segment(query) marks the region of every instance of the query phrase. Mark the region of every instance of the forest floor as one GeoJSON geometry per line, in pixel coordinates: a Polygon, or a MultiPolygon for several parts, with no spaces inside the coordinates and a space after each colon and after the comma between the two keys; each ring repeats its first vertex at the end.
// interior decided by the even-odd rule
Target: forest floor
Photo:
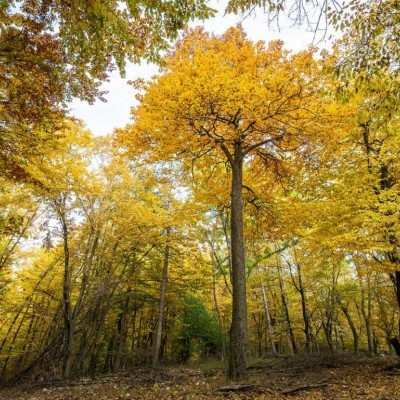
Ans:
{"type": "Polygon", "coordinates": [[[238,382],[228,382],[222,368],[213,368],[209,365],[164,367],[157,368],[143,367],[124,373],[100,375],[90,378],[84,378],[67,382],[26,382],[14,387],[0,390],[0,400],[129,400],[137,399],[150,400],[177,399],[181,400],[236,399],[294,400],[298,399],[317,400],[315,399],[337,400],[400,400],[400,367],[398,358],[380,357],[355,357],[347,354],[335,355],[317,355],[300,355],[293,357],[273,357],[261,360],[250,365],[243,379],[238,382]]]}

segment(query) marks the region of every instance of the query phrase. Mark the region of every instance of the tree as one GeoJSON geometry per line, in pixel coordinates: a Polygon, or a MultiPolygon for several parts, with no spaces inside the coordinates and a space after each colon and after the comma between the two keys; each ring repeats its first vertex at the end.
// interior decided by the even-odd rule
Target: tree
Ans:
{"type": "Polygon", "coordinates": [[[181,312],[177,315],[180,323],[179,333],[180,361],[187,362],[193,354],[197,343],[197,349],[200,353],[199,356],[216,356],[221,350],[223,346],[224,338],[218,328],[218,323],[217,318],[209,313],[204,303],[196,297],[190,296],[186,296],[183,300],[183,306],[181,312]]]}
{"type": "Polygon", "coordinates": [[[41,0],[16,0],[0,2],[0,172],[22,181],[30,178],[24,166],[31,156],[46,150],[42,148],[53,136],[65,117],[67,104],[74,96],[90,102],[103,95],[99,87],[116,65],[123,76],[127,60],[138,63],[142,58],[157,62],[159,51],[165,49],[169,40],[173,39],[189,20],[196,18],[206,18],[214,14],[203,0],[193,0],[182,2],[121,1],[113,0],[106,3],[100,0],[87,1],[41,0]]]}
{"type": "Polygon", "coordinates": [[[400,310],[400,269],[399,210],[398,191],[400,179],[400,166],[398,160],[398,150],[400,142],[396,89],[392,88],[399,83],[392,83],[393,79],[391,73],[382,71],[378,77],[372,77],[360,87],[350,99],[357,105],[358,112],[356,121],[357,125],[350,133],[347,145],[343,150],[347,159],[351,153],[351,162],[355,167],[350,169],[344,165],[335,189],[335,196],[346,197],[346,204],[348,208],[353,210],[349,225],[352,239],[348,238],[347,248],[354,253],[354,257],[358,258],[358,252],[364,253],[364,264],[373,264],[375,270],[385,271],[389,276],[394,286],[394,292],[400,310]],[[353,244],[356,237],[357,243],[353,244]]]}
{"type": "Polygon", "coordinates": [[[324,37],[331,27],[344,34],[344,40],[339,40],[339,45],[347,47],[348,51],[345,57],[340,58],[334,70],[341,75],[345,83],[351,76],[360,84],[372,77],[379,77],[385,71],[389,71],[394,81],[391,86],[392,92],[396,93],[399,89],[398,78],[400,71],[398,60],[400,56],[400,46],[398,40],[400,32],[400,6],[397,1],[389,0],[375,0],[366,2],[362,0],[351,0],[340,2],[335,0],[228,0],[227,12],[240,13],[253,13],[260,7],[269,17],[269,23],[276,22],[279,26],[279,19],[282,14],[287,16],[298,25],[304,25],[315,31],[315,38],[321,32],[324,37]]]}
{"type": "Polygon", "coordinates": [[[212,36],[199,29],[188,32],[165,60],[166,66],[164,74],[143,85],[146,93],[138,96],[141,105],[132,110],[133,124],[119,132],[120,141],[136,151],[140,149],[151,159],[174,159],[182,164],[182,168],[204,163],[211,165],[226,164],[231,178],[230,221],[233,299],[232,323],[230,333],[230,352],[229,375],[234,378],[242,375],[245,370],[247,323],[246,288],[246,268],[243,231],[243,201],[242,190],[247,170],[260,163],[267,167],[276,166],[292,151],[305,151],[311,140],[322,136],[330,123],[330,128],[337,123],[337,108],[328,97],[323,98],[321,91],[323,75],[321,65],[313,59],[313,51],[306,51],[292,56],[284,50],[282,42],[273,42],[266,46],[262,41],[255,44],[247,40],[241,27],[229,29],[222,37],[212,36]]]}

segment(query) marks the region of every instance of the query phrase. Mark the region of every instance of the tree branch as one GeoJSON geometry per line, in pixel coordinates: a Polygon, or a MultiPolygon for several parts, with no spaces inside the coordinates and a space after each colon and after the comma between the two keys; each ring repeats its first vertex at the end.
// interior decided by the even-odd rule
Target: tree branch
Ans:
{"type": "Polygon", "coordinates": [[[284,136],[283,134],[272,138],[270,138],[260,142],[254,144],[248,147],[243,151],[242,155],[242,159],[249,153],[254,149],[259,147],[265,144],[271,143],[282,140],[284,136]]]}
{"type": "MultiPolygon", "coordinates": [[[[232,167],[233,167],[234,161],[232,154],[230,153],[228,149],[225,145],[226,144],[221,143],[220,146],[222,150],[226,156],[231,166],[232,167]]],[[[243,156],[242,157],[243,159],[243,156]]]]}

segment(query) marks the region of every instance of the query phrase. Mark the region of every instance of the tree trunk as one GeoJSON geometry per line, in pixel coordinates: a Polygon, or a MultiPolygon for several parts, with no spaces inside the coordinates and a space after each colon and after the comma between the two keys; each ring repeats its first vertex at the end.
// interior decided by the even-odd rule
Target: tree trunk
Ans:
{"type": "Polygon", "coordinates": [[[118,346],[117,353],[113,363],[113,372],[119,372],[122,362],[124,355],[125,344],[126,338],[126,325],[127,315],[129,308],[129,289],[127,294],[123,308],[119,315],[118,320],[118,328],[117,332],[118,346]]]}
{"type": "MultiPolygon", "coordinates": [[[[398,307],[398,310],[400,310],[400,270],[396,270],[395,272],[390,274],[390,277],[394,286],[394,289],[398,307]]],[[[390,259],[394,265],[398,268],[400,267],[400,260],[396,257],[392,256],[390,259]]],[[[400,319],[399,317],[398,326],[398,334],[400,337],[400,319]]]]}
{"type": "Polygon", "coordinates": [[[264,307],[266,320],[267,334],[269,343],[273,354],[277,354],[276,347],[275,347],[273,331],[269,309],[268,302],[263,282],[261,282],[260,287],[261,285],[261,289],[264,307]]]}
{"type": "Polygon", "coordinates": [[[354,353],[357,354],[359,353],[359,339],[356,326],[355,325],[348,310],[348,306],[344,305],[339,296],[338,301],[340,306],[348,322],[350,328],[352,332],[353,337],[354,349],[354,353]]]}
{"type": "Polygon", "coordinates": [[[2,378],[4,379],[7,368],[8,362],[11,357],[11,354],[16,342],[19,333],[22,326],[23,326],[27,313],[22,316],[22,317],[14,334],[8,349],[6,357],[3,363],[3,366],[1,374],[2,378]]]}
{"type": "Polygon", "coordinates": [[[223,331],[223,327],[221,315],[219,307],[216,289],[216,274],[214,262],[215,258],[212,250],[211,256],[212,262],[212,273],[213,295],[213,299],[218,321],[218,327],[220,336],[222,343],[222,354],[221,359],[225,364],[226,358],[226,349],[223,331]]]}
{"type": "Polygon", "coordinates": [[[281,297],[283,309],[284,318],[286,323],[286,329],[289,347],[292,354],[297,353],[297,348],[294,336],[290,318],[289,310],[288,301],[285,288],[285,283],[282,276],[280,267],[278,267],[278,272],[279,284],[281,293],[281,297]]]}
{"type": "Polygon", "coordinates": [[[232,178],[231,201],[231,241],[232,263],[232,289],[233,293],[232,314],[232,321],[230,331],[230,350],[228,374],[230,378],[237,378],[243,375],[246,369],[247,324],[246,274],[243,231],[243,210],[242,187],[243,159],[242,161],[242,147],[241,143],[235,143],[235,150],[233,160],[231,156],[232,178]]]}
{"type": "Polygon", "coordinates": [[[168,276],[169,256],[169,246],[168,242],[170,233],[170,227],[167,227],[166,232],[167,243],[166,243],[164,255],[164,262],[161,282],[160,289],[159,314],[156,332],[155,344],[152,361],[152,365],[155,366],[159,365],[161,342],[162,342],[162,335],[164,315],[165,300],[165,296],[168,276]]]}
{"type": "Polygon", "coordinates": [[[290,263],[288,261],[288,266],[289,266],[293,284],[295,288],[299,293],[301,298],[302,313],[304,324],[304,330],[306,342],[305,345],[306,352],[310,351],[312,333],[311,332],[310,317],[307,302],[307,297],[306,290],[303,284],[302,268],[300,263],[296,263],[297,275],[298,279],[297,282],[292,272],[292,268],[290,263]]]}
{"type": "Polygon", "coordinates": [[[298,274],[299,288],[299,292],[301,297],[302,313],[304,324],[304,330],[306,341],[305,347],[307,352],[308,352],[312,349],[310,349],[311,343],[311,330],[310,317],[307,302],[307,298],[306,289],[304,288],[302,274],[300,265],[297,266],[298,274]]]}
{"type": "Polygon", "coordinates": [[[64,329],[64,333],[63,356],[64,360],[63,365],[63,375],[65,379],[69,379],[71,370],[74,333],[71,302],[71,281],[69,261],[70,261],[69,248],[69,238],[65,212],[66,198],[64,195],[62,198],[55,202],[56,209],[61,223],[63,236],[64,260],[63,298],[63,307],[64,329]]]}
{"type": "Polygon", "coordinates": [[[373,340],[372,336],[371,315],[371,310],[370,287],[370,278],[368,275],[367,280],[367,299],[365,299],[365,290],[360,279],[361,293],[361,310],[364,320],[366,329],[368,348],[368,352],[373,355],[373,340]],[[366,307],[365,302],[368,302],[366,307]]]}
{"type": "Polygon", "coordinates": [[[395,350],[396,354],[400,357],[400,344],[399,340],[395,337],[395,338],[390,339],[390,341],[392,345],[395,350]]]}

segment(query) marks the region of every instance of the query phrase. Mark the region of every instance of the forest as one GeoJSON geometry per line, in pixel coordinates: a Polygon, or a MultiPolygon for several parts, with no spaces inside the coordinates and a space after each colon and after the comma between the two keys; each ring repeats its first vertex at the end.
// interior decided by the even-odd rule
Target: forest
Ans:
{"type": "MultiPolygon", "coordinates": [[[[368,357],[399,362],[400,350],[400,62],[400,3],[395,0],[305,1],[229,0],[227,13],[251,14],[257,6],[272,22],[284,14],[308,29],[335,30],[337,38],[328,51],[313,46],[301,52],[288,51],[283,41],[253,42],[239,24],[219,36],[200,28],[186,28],[188,21],[212,18],[215,12],[206,1],[93,0],[0,0],[0,367],[0,385],[11,386],[26,382],[65,382],[100,375],[176,366],[215,364],[233,381],[240,381],[256,363],[298,362],[333,357],[368,357]],[[69,104],[75,97],[90,103],[107,97],[100,87],[115,68],[124,76],[127,63],[144,60],[160,64],[159,74],[149,80],[137,79],[132,84],[131,122],[106,136],[95,136],[69,112],[69,104]]],[[[327,386],[325,381],[293,389],[282,388],[283,394],[327,386]]],[[[230,387],[240,391],[248,386],[230,387]]]]}

